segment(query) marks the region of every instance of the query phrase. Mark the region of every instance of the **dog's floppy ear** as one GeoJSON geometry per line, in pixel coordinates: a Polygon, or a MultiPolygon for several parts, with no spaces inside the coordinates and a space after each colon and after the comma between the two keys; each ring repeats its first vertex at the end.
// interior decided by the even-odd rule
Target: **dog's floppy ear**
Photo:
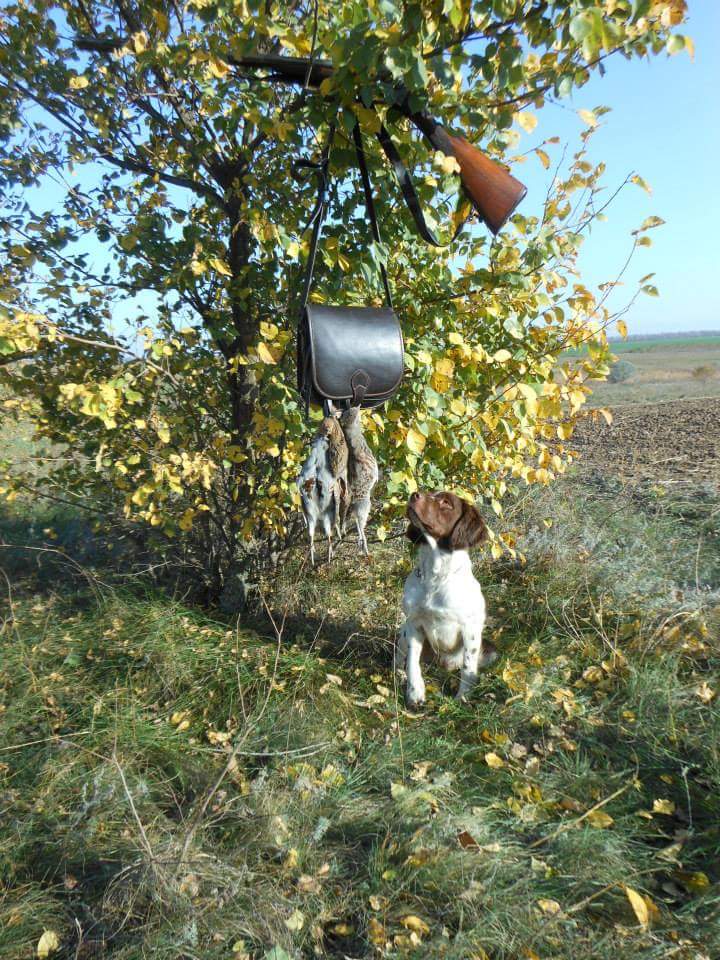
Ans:
{"type": "Polygon", "coordinates": [[[409,523],[405,534],[408,539],[414,544],[420,543],[425,539],[423,533],[416,527],[411,523],[409,523]]]}
{"type": "Polygon", "coordinates": [[[450,535],[448,545],[451,550],[466,550],[479,545],[487,537],[487,530],[485,522],[476,507],[464,500],[463,502],[462,514],[450,535]]]}

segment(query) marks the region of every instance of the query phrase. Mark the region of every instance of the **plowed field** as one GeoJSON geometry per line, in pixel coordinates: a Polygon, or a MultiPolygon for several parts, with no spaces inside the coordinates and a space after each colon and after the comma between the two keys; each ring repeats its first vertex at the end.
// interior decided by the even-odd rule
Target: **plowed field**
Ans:
{"type": "Polygon", "coordinates": [[[684,400],[614,407],[613,423],[608,426],[587,421],[580,425],[573,437],[573,445],[581,455],[581,468],[594,473],[603,472],[629,480],[711,482],[720,483],[720,399],[684,400]]]}

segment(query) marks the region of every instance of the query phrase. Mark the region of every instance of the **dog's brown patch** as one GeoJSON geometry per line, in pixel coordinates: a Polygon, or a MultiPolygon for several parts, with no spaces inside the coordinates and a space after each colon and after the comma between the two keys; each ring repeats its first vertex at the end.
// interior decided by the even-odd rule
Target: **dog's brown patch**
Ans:
{"type": "Polygon", "coordinates": [[[415,543],[421,541],[425,533],[432,537],[441,548],[449,550],[467,550],[480,544],[487,537],[487,528],[477,508],[471,503],[448,491],[441,491],[432,493],[414,493],[409,499],[407,513],[410,524],[406,535],[415,543]]]}

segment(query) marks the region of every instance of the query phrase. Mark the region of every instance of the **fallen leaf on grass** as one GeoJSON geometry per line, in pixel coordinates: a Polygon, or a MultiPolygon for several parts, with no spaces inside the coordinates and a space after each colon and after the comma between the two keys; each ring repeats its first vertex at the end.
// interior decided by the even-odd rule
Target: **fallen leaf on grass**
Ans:
{"type": "Polygon", "coordinates": [[[45,930],[39,940],[37,946],[36,950],[38,958],[47,958],[51,954],[58,950],[60,943],[59,938],[56,932],[51,930],[45,930]]]}
{"type": "Polygon", "coordinates": [[[705,703],[708,704],[713,700],[717,692],[710,688],[710,686],[704,680],[695,690],[696,695],[705,703]]]}
{"type": "Polygon", "coordinates": [[[678,871],[674,875],[676,879],[692,892],[703,892],[710,884],[709,879],[705,873],[701,871],[693,872],[678,871]]]}
{"type": "Polygon", "coordinates": [[[461,847],[465,849],[470,849],[479,850],[479,844],[471,834],[467,831],[463,830],[456,836],[461,847]]]}
{"type": "Polygon", "coordinates": [[[485,761],[487,765],[494,769],[498,769],[504,767],[504,762],[502,758],[494,752],[490,752],[485,755],[485,761]]]}
{"type": "Polygon", "coordinates": [[[614,822],[613,818],[608,814],[601,810],[597,810],[590,813],[586,818],[586,822],[590,824],[593,827],[599,829],[603,829],[611,826],[614,822]]]}
{"type": "Polygon", "coordinates": [[[639,922],[644,929],[648,928],[652,922],[657,920],[660,915],[660,911],[648,895],[642,895],[632,888],[625,886],[624,888],[626,895],[639,922]]]}
{"type": "Polygon", "coordinates": [[[562,908],[558,901],[551,899],[538,899],[537,904],[543,912],[549,915],[554,915],[559,913],[562,908]]]}
{"type": "Polygon", "coordinates": [[[319,894],[321,890],[321,886],[317,879],[309,875],[301,875],[296,882],[299,890],[304,893],[319,894]]]}
{"type": "Polygon", "coordinates": [[[668,799],[656,799],[653,804],[653,812],[663,814],[670,816],[674,814],[675,810],[675,806],[674,802],[668,799]]]}
{"type": "Polygon", "coordinates": [[[274,946],[264,955],[264,960],[291,960],[289,954],[282,948],[278,946],[274,946]]]}
{"type": "Polygon", "coordinates": [[[371,942],[376,946],[383,946],[386,939],[386,934],[385,927],[376,918],[370,918],[368,925],[368,936],[371,942]]]}
{"type": "Polygon", "coordinates": [[[291,931],[296,932],[301,930],[304,926],[305,918],[302,912],[296,909],[291,914],[288,918],[285,919],[285,926],[291,931]]]}
{"type": "Polygon", "coordinates": [[[430,927],[420,918],[414,915],[408,915],[400,919],[401,924],[407,929],[421,936],[426,935],[430,933],[430,927]]]}

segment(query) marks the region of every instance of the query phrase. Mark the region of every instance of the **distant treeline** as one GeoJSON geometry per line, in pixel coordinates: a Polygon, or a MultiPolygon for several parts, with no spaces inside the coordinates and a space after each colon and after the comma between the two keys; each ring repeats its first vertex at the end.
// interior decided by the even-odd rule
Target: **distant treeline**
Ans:
{"type": "Polygon", "coordinates": [[[612,342],[619,341],[623,342],[638,341],[654,341],[691,338],[712,337],[720,336],[720,329],[716,330],[702,330],[644,334],[630,334],[625,341],[619,335],[609,335],[608,340],[612,342]]]}

